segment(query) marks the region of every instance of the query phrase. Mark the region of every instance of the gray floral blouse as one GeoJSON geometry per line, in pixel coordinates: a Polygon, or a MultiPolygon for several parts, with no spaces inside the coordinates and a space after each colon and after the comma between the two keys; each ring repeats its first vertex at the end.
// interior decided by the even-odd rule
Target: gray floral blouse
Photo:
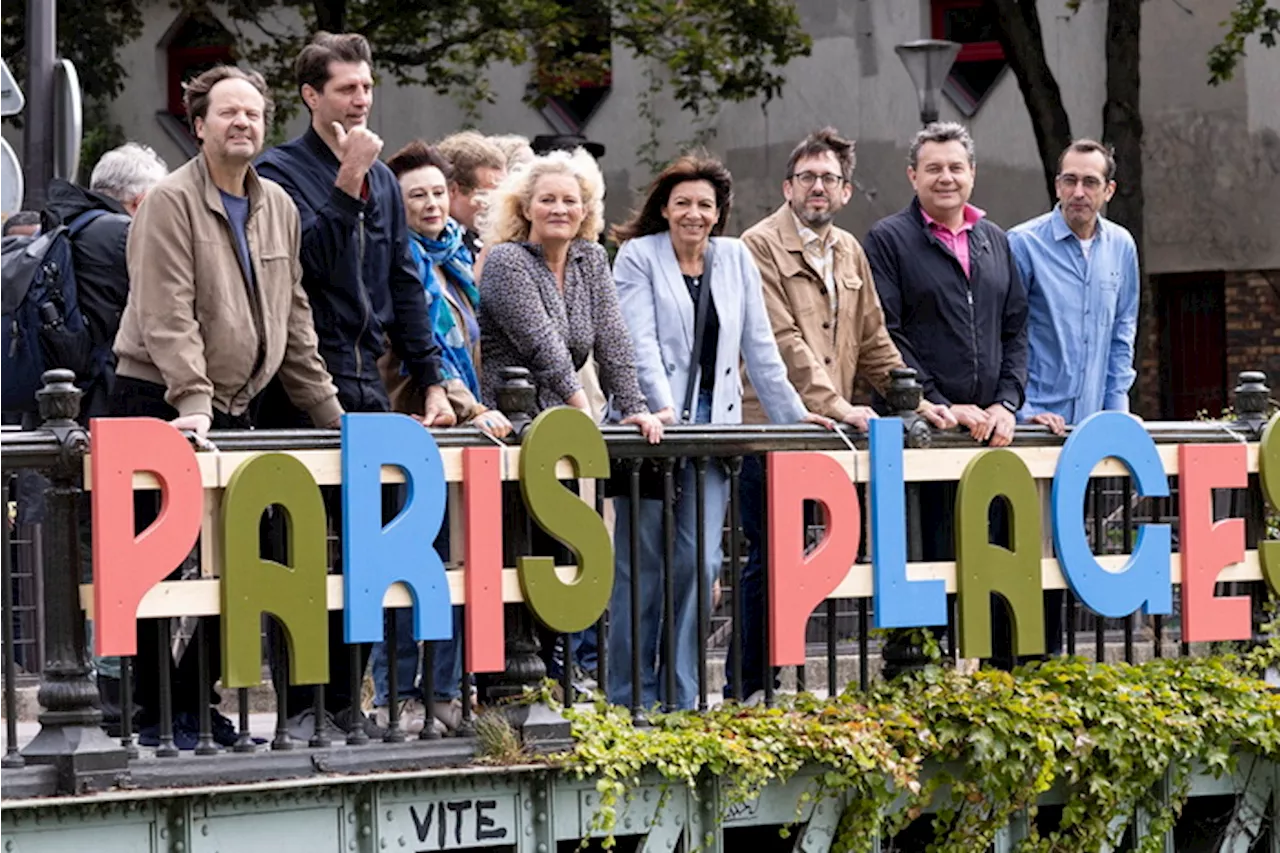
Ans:
{"type": "Polygon", "coordinates": [[[634,353],[605,251],[601,245],[579,239],[571,242],[566,265],[563,296],[539,246],[532,243],[505,243],[491,246],[480,279],[481,392],[485,404],[496,406],[502,368],[514,365],[527,368],[538,391],[538,411],[565,404],[569,397],[582,388],[576,372],[594,355],[603,389],[623,416],[648,411],[638,383],[634,353]]]}

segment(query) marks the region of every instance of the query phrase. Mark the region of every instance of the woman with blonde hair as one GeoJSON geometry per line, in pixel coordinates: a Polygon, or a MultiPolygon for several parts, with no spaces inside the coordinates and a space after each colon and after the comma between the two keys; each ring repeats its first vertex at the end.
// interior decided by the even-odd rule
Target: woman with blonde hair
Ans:
{"type": "MultiPolygon", "coordinates": [[[[490,227],[485,236],[487,258],[480,277],[481,379],[482,400],[495,405],[503,367],[526,367],[536,388],[537,411],[567,404],[591,415],[590,401],[578,373],[590,356],[596,362],[601,386],[620,422],[637,426],[650,443],[662,439],[663,422],[648,409],[636,375],[636,364],[626,323],[622,317],[605,250],[597,241],[603,226],[603,179],[593,157],[581,150],[572,153],[554,152],[536,158],[507,178],[492,198],[490,227]]],[[[553,654],[554,636],[542,635],[543,657],[553,678],[557,669],[577,664],[589,673],[594,667],[595,631],[590,629],[573,636],[571,661],[553,654]]],[[[562,546],[535,530],[535,553],[556,555],[558,564],[571,560],[562,546]]]]}

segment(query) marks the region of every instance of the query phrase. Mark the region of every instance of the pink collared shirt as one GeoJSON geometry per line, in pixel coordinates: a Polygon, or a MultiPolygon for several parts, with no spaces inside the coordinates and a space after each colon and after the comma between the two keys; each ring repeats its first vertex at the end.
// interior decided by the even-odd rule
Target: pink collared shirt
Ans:
{"type": "Polygon", "coordinates": [[[958,230],[954,232],[934,219],[921,206],[921,214],[933,234],[949,249],[959,262],[966,276],[970,276],[969,233],[980,219],[986,216],[984,211],[971,204],[966,204],[964,212],[964,221],[958,230]]]}

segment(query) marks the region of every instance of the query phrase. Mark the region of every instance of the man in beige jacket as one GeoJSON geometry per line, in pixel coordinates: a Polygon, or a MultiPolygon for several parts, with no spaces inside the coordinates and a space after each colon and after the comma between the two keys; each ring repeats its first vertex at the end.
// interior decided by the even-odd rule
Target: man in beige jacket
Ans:
{"type": "MultiPolygon", "coordinates": [[[[855,379],[860,372],[882,394],[887,388],[892,369],[906,366],[886,328],[867,259],[859,243],[849,232],[833,225],[834,216],[851,199],[853,190],[854,144],[829,127],[809,135],[792,150],[782,186],[785,204],[744,233],[742,238],[754,256],[762,278],[765,301],[780,352],[791,380],[809,410],[865,431],[875,414],[870,407],[853,403],[855,379]]],[[[765,684],[762,645],[765,603],[762,593],[763,470],[760,456],[744,459],[741,483],[742,520],[749,548],[747,566],[743,574],[743,686],[733,693],[741,700],[750,697],[765,684]]],[[[744,375],[744,423],[768,423],[754,392],[744,375]]],[[[951,428],[957,423],[947,408],[922,401],[919,412],[938,428],[951,428]]]]}
{"type": "MultiPolygon", "coordinates": [[[[308,412],[318,426],[337,427],[342,411],[333,381],[320,357],[308,298],[301,287],[300,222],[296,207],[281,187],[258,177],[250,163],[261,150],[271,105],[262,76],[233,67],[218,66],[194,78],[183,96],[192,130],[202,145],[199,155],[151,188],[132,222],[127,245],[130,291],[114,346],[119,361],[110,407],[112,415],[157,417],[201,437],[211,428],[250,428],[255,397],[277,373],[294,404],[308,412]]],[[[202,631],[211,658],[208,681],[199,680],[196,653],[185,653],[176,667],[152,620],[139,620],[135,690],[141,743],[164,753],[196,747],[201,708],[216,700],[212,680],[220,670],[216,619],[205,619],[196,630],[193,643],[202,631]],[[161,721],[158,676],[162,659],[171,665],[172,720],[161,721]]],[[[235,743],[237,734],[229,719],[211,709],[211,737],[224,747],[235,743]]],[[[146,526],[157,514],[156,493],[139,493],[134,511],[146,526]]]]}

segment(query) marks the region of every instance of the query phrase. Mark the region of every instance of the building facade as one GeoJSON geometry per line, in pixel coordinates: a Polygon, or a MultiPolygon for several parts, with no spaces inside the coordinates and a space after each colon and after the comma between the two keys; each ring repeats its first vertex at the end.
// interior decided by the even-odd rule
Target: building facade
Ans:
{"type": "MultiPolygon", "coordinates": [[[[637,154],[650,138],[658,140],[658,158],[670,157],[685,141],[704,135],[711,150],[725,159],[735,177],[735,205],[729,233],[738,233],[777,206],[786,158],[799,135],[829,123],[858,140],[857,192],[838,223],[862,236],[874,221],[906,205],[911,193],[905,174],[906,143],[919,124],[916,95],[893,45],[921,37],[945,37],[965,43],[942,104],[942,118],[967,122],[978,144],[978,174],[974,200],[996,222],[1008,227],[1047,209],[1047,200],[1030,121],[1015,79],[1005,64],[983,0],[797,0],[804,27],[814,38],[813,54],[786,67],[787,85],[774,101],[723,105],[696,120],[662,95],[646,109],[646,60],[622,53],[614,57],[610,88],[539,110],[523,103],[530,69],[501,64],[488,70],[497,102],[467,106],[464,96],[441,96],[423,87],[379,86],[370,125],[393,151],[413,137],[437,138],[471,123],[486,132],[535,135],[575,129],[604,145],[609,218],[622,218],[653,171],[637,154]]],[[[1254,40],[1233,81],[1211,88],[1205,61],[1234,0],[1201,0],[1195,4],[1146,3],[1141,43],[1146,207],[1144,266],[1154,286],[1155,334],[1162,343],[1143,359],[1137,409],[1150,417],[1186,417],[1224,407],[1237,368],[1262,368],[1280,382],[1280,236],[1273,224],[1280,191],[1280,50],[1267,50],[1254,40]]],[[[183,161],[192,149],[181,118],[181,79],[229,54],[230,37],[215,4],[205,17],[182,12],[165,0],[152,0],[142,36],[121,50],[130,78],[126,93],[110,105],[110,116],[132,136],[154,146],[172,166],[183,161]]],[[[1041,0],[1040,10],[1047,60],[1056,75],[1075,136],[1100,136],[1105,88],[1105,0],[1084,0],[1073,13],[1063,0],[1041,0]]],[[[304,128],[305,117],[293,118],[289,135],[304,128]]]]}

